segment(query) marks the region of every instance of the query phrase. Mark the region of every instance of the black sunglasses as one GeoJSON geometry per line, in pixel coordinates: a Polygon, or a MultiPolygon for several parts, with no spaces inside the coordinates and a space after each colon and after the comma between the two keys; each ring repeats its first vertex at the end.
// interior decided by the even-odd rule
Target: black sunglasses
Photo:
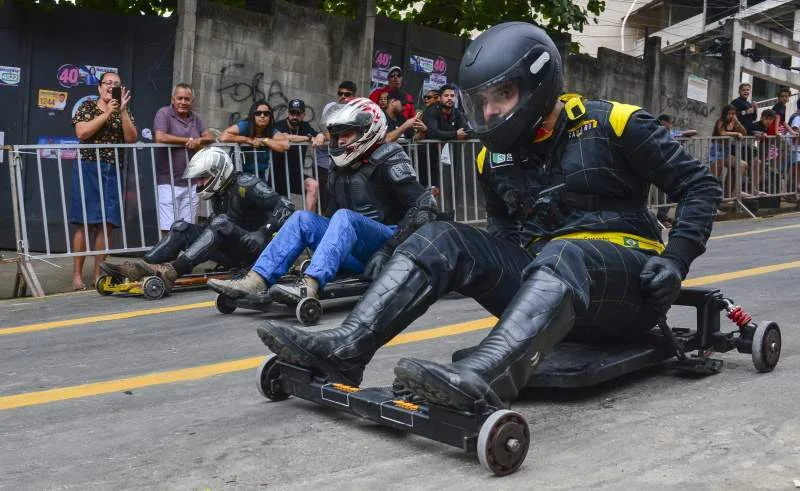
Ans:
{"type": "Polygon", "coordinates": [[[435,95],[425,95],[424,98],[425,100],[432,99],[436,97],[435,95]]]}
{"type": "Polygon", "coordinates": [[[255,113],[254,111],[254,116],[261,116],[270,117],[272,116],[272,112],[270,111],[256,111],[255,113]]]}
{"type": "Polygon", "coordinates": [[[354,94],[352,92],[348,92],[340,91],[336,94],[340,97],[350,97],[354,94]]]}

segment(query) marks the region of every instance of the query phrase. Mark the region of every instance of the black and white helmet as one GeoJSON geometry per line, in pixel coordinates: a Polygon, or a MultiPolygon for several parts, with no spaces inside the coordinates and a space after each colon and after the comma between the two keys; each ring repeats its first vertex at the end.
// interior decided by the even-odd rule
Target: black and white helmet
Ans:
{"type": "Polygon", "coordinates": [[[185,179],[195,179],[207,177],[211,178],[205,185],[197,187],[197,194],[200,199],[208,200],[221,191],[228,183],[234,171],[234,165],[229,155],[222,148],[216,147],[205,147],[196,153],[189,162],[182,177],[185,179]]]}
{"type": "Polygon", "coordinates": [[[350,165],[360,157],[366,154],[375,146],[383,142],[387,128],[387,121],[383,112],[377,104],[366,98],[352,98],[343,103],[338,103],[330,106],[324,113],[322,119],[323,123],[330,135],[330,155],[335,165],[341,167],[350,165]],[[340,135],[349,131],[355,131],[357,135],[355,140],[348,144],[340,147],[338,141],[340,135]]]}
{"type": "Polygon", "coordinates": [[[532,139],[536,128],[552,110],[563,90],[562,60],[556,46],[544,30],[532,24],[521,22],[509,22],[494,26],[481,34],[470,44],[462,59],[460,70],[461,93],[466,116],[481,142],[493,152],[510,152],[519,141],[532,139]]]}

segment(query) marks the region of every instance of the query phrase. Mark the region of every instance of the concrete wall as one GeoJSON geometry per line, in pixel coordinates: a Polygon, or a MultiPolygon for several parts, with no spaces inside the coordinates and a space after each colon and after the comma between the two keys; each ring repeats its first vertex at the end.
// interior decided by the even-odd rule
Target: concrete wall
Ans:
{"type": "Polygon", "coordinates": [[[645,67],[642,59],[630,56],[608,49],[600,47],[597,52],[597,58],[586,55],[571,55],[567,58],[566,67],[567,78],[566,85],[568,91],[580,93],[587,97],[615,100],[640,105],[644,104],[645,67]]]}
{"type": "Polygon", "coordinates": [[[711,135],[714,123],[722,109],[732,98],[727,89],[728,81],[725,69],[726,60],[701,55],[683,56],[661,54],[659,38],[651,38],[653,44],[646,52],[644,59],[627,55],[599,47],[597,59],[587,55],[569,55],[566,68],[567,77],[566,86],[569,91],[580,93],[588,97],[612,100],[640,105],[655,115],[665,113],[673,115],[675,128],[696,130],[702,135],[711,135]],[[687,98],[687,87],[690,74],[708,80],[707,99],[705,103],[687,98]]]}
{"type": "MultiPolygon", "coordinates": [[[[322,110],[325,104],[334,99],[339,82],[346,79],[354,80],[362,91],[366,82],[372,33],[365,40],[363,23],[275,0],[266,14],[202,2],[198,4],[193,44],[191,82],[195,88],[195,110],[204,117],[210,127],[223,128],[246,115],[250,105],[257,99],[266,99],[272,105],[278,119],[285,118],[287,101],[299,97],[307,103],[306,118],[318,130],[322,110]],[[370,45],[365,55],[365,41],[370,45]]],[[[188,29],[183,35],[192,35],[188,29]]],[[[183,60],[176,59],[176,65],[183,60]]]]}

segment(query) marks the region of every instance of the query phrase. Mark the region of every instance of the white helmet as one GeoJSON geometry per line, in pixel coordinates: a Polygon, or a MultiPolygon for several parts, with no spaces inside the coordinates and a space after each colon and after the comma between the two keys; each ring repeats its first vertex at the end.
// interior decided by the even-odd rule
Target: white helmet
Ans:
{"type": "Polygon", "coordinates": [[[216,147],[205,147],[196,153],[189,162],[182,177],[185,179],[196,179],[206,177],[212,178],[205,185],[197,187],[197,194],[200,199],[208,200],[224,188],[234,171],[234,165],[229,155],[222,148],[216,147]]]}
{"type": "Polygon", "coordinates": [[[366,98],[352,98],[346,102],[332,105],[323,114],[323,123],[330,135],[330,155],[335,165],[342,167],[349,165],[355,160],[367,152],[374,146],[383,141],[387,128],[387,123],[385,115],[378,105],[366,98]],[[358,134],[353,141],[345,146],[339,147],[339,134],[354,130],[358,134]]]}

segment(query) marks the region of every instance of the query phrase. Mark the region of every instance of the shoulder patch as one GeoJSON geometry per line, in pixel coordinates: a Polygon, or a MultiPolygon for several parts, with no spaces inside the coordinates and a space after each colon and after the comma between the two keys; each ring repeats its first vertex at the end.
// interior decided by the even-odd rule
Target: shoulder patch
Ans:
{"type": "Polygon", "coordinates": [[[258,179],[255,175],[248,173],[243,173],[238,176],[237,180],[237,184],[241,186],[248,186],[253,184],[253,183],[258,181],[258,179]]]}
{"type": "Polygon", "coordinates": [[[568,119],[575,121],[585,115],[587,111],[585,106],[582,101],[582,97],[576,96],[578,97],[573,97],[565,101],[565,110],[567,114],[568,119]]]}
{"type": "Polygon", "coordinates": [[[611,101],[608,101],[613,105],[609,114],[609,121],[615,134],[618,137],[622,136],[624,130],[631,115],[636,111],[642,109],[638,106],[611,101]]]}
{"type": "Polygon", "coordinates": [[[483,171],[485,159],[487,152],[487,148],[483,147],[479,153],[476,159],[476,165],[478,173],[482,175],[483,171]]]}
{"type": "Polygon", "coordinates": [[[408,161],[403,160],[393,164],[389,168],[389,175],[394,182],[402,183],[417,178],[416,174],[412,166],[408,161]]]}

